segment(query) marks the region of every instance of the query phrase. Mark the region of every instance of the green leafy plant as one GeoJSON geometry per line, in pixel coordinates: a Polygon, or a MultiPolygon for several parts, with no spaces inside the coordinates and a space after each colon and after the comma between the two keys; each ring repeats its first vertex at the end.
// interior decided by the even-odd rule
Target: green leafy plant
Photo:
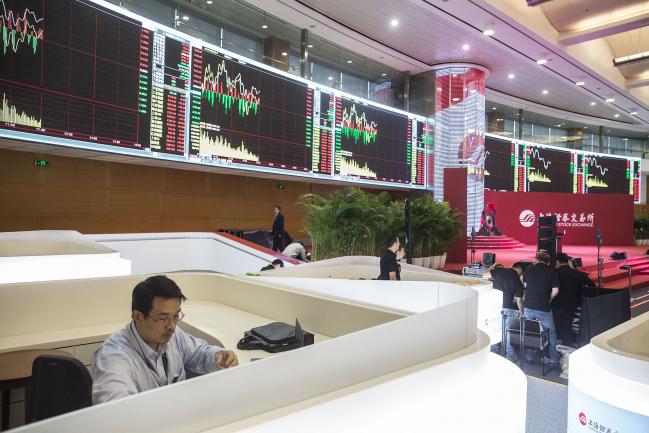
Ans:
{"type": "Polygon", "coordinates": [[[387,224],[389,195],[386,191],[378,194],[367,194],[360,189],[354,187],[336,191],[329,200],[316,194],[307,194],[300,197],[299,202],[305,206],[307,223],[306,230],[312,238],[312,254],[313,260],[319,260],[348,255],[375,255],[377,243],[387,224]]]}
{"type": "Polygon", "coordinates": [[[440,202],[434,199],[431,195],[427,193],[412,201],[412,224],[413,246],[413,255],[417,257],[421,257],[441,255],[448,250],[454,240],[462,231],[462,226],[457,212],[450,207],[447,202],[440,202]]]}
{"type": "Polygon", "coordinates": [[[649,215],[637,215],[634,220],[634,235],[635,239],[649,239],[649,215]]]}
{"type": "MultiPolygon", "coordinates": [[[[395,234],[405,242],[405,200],[390,201],[389,193],[369,194],[358,188],[352,187],[337,191],[328,199],[316,194],[305,194],[297,200],[306,208],[306,230],[312,241],[312,260],[318,260],[351,255],[380,255],[386,250],[385,242],[389,234],[395,234]]],[[[418,257],[440,255],[447,251],[453,241],[462,231],[462,226],[456,212],[445,202],[436,201],[430,194],[425,194],[412,201],[412,214],[413,256],[418,257]]]]}

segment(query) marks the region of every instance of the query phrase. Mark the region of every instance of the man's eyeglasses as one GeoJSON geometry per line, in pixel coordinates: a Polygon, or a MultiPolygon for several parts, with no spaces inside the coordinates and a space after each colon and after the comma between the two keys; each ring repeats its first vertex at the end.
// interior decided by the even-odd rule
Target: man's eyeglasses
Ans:
{"type": "Polygon", "coordinates": [[[159,318],[155,318],[145,313],[145,317],[148,317],[158,325],[163,325],[167,326],[171,324],[172,323],[176,324],[180,321],[182,321],[185,316],[184,312],[180,312],[179,314],[169,317],[159,318]]]}

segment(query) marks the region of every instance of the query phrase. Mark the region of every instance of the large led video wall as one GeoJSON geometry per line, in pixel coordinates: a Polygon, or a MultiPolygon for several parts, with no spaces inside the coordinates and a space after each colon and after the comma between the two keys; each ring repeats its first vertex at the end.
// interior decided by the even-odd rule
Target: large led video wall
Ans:
{"type": "Polygon", "coordinates": [[[628,194],[633,196],[635,202],[640,202],[640,159],[636,158],[606,155],[578,150],[574,150],[491,136],[485,138],[485,188],[491,190],[533,192],[560,192],[585,194],[628,194]]]}
{"type": "Polygon", "coordinates": [[[345,95],[341,92],[295,77],[230,53],[101,1],[79,0],[0,0],[0,31],[2,38],[0,57],[0,136],[68,146],[248,170],[416,188],[425,188],[424,132],[428,129],[424,118],[345,95]]]}

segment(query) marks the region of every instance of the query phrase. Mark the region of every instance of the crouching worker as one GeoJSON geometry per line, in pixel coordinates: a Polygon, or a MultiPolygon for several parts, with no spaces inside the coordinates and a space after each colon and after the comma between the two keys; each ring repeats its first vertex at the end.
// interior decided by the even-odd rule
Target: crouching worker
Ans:
{"type": "Polygon", "coordinates": [[[203,374],[238,365],[236,354],[230,350],[208,345],[206,341],[196,338],[176,326],[184,316],[180,303],[186,299],[177,284],[166,276],[159,275],[150,277],[136,285],[132,293],[132,320],[125,327],[111,335],[94,354],[92,375],[93,379],[92,394],[93,404],[110,401],[186,379],[186,369],[198,374],[203,374]]]}

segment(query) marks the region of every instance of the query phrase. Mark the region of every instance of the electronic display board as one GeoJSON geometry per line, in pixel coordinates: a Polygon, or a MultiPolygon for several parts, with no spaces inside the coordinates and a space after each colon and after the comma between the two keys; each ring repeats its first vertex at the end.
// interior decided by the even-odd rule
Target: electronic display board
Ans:
{"type": "Polygon", "coordinates": [[[403,183],[417,183],[423,181],[424,165],[423,129],[417,126],[417,121],[407,115],[374,107],[351,98],[344,97],[336,99],[336,112],[335,151],[334,155],[335,173],[343,177],[353,177],[403,183]]]}
{"type": "Polygon", "coordinates": [[[517,144],[509,140],[499,139],[487,136],[485,139],[485,188],[498,191],[514,191],[514,183],[515,177],[514,173],[517,144]]]}
{"type": "Polygon", "coordinates": [[[639,158],[605,155],[586,151],[562,148],[486,135],[485,140],[486,157],[485,162],[485,188],[495,190],[530,192],[570,192],[579,194],[590,193],[627,194],[632,195],[636,203],[640,201],[640,191],[641,163],[639,158]]]}
{"type": "Polygon", "coordinates": [[[639,162],[621,158],[605,157],[607,156],[586,153],[584,156],[584,163],[585,193],[594,193],[633,194],[636,186],[639,184],[639,162]]]}
{"type": "Polygon", "coordinates": [[[226,51],[100,0],[0,0],[0,29],[3,44],[0,59],[0,136],[64,146],[281,174],[418,188],[425,188],[425,138],[431,135],[425,118],[355,98],[351,104],[374,118],[367,125],[358,123],[364,114],[347,108],[344,127],[337,108],[352,100],[344,93],[300,78],[226,51]],[[334,161],[345,162],[345,171],[335,170],[334,161]],[[361,130],[372,123],[377,125],[377,133],[361,130]]]}
{"type": "Polygon", "coordinates": [[[320,146],[313,153],[313,126],[322,127],[320,107],[328,107],[331,95],[309,88],[307,84],[259,68],[214,51],[193,48],[191,140],[190,156],[203,160],[232,162],[268,166],[299,171],[331,172],[321,166],[329,164],[331,147],[321,136],[317,136],[320,146]]]}
{"type": "Polygon", "coordinates": [[[149,85],[141,70],[140,65],[149,48],[140,21],[116,14],[95,4],[74,0],[0,0],[0,31],[2,35],[0,58],[0,128],[68,139],[128,147],[137,149],[149,147],[150,125],[149,109],[140,105],[148,102],[149,85]]]}
{"type": "Polygon", "coordinates": [[[528,144],[524,146],[523,154],[525,159],[526,173],[526,191],[531,192],[573,192],[573,174],[571,169],[572,153],[568,150],[561,150],[528,144]]]}

